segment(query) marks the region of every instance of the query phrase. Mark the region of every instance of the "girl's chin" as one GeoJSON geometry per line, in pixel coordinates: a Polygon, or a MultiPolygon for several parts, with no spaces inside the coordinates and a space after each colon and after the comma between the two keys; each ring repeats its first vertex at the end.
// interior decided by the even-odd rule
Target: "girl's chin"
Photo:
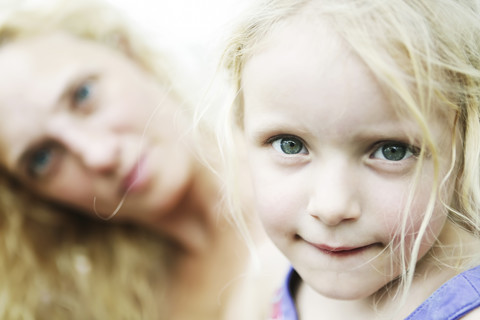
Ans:
{"type": "Polygon", "coordinates": [[[371,284],[366,281],[362,284],[357,280],[352,282],[346,281],[342,282],[338,281],[331,281],[328,283],[323,282],[316,286],[311,286],[310,290],[328,299],[337,300],[347,301],[362,300],[371,298],[377,295],[385,286],[385,284],[380,284],[377,286],[371,286],[371,284]]]}

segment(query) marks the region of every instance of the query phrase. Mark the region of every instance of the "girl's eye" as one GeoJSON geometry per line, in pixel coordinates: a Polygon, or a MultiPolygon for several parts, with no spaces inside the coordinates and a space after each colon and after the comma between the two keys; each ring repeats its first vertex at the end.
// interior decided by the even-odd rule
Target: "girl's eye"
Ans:
{"type": "Polygon", "coordinates": [[[285,137],[281,138],[277,138],[271,142],[272,145],[275,150],[282,153],[290,155],[297,154],[308,154],[308,151],[301,140],[295,137],[285,137]]]}
{"type": "Polygon", "coordinates": [[[395,143],[391,142],[393,143],[388,143],[384,144],[377,149],[375,151],[372,155],[372,158],[376,158],[391,161],[400,161],[409,158],[413,156],[418,153],[411,146],[401,143],[395,143]]]}
{"type": "Polygon", "coordinates": [[[30,177],[36,179],[43,178],[50,174],[54,167],[57,155],[58,150],[52,145],[46,145],[38,148],[32,151],[29,156],[26,163],[27,167],[27,172],[30,177]]]}

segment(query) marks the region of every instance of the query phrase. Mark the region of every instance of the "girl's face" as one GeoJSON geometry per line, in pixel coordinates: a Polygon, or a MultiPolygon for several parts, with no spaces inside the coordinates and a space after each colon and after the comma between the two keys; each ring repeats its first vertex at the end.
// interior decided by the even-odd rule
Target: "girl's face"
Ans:
{"type": "Polygon", "coordinates": [[[1,165],[39,194],[89,212],[96,210],[99,215],[105,217],[113,213],[123,196],[127,194],[121,210],[117,213],[118,218],[151,224],[164,211],[172,207],[181,196],[188,183],[191,170],[191,158],[179,137],[185,125],[179,112],[179,104],[165,88],[160,87],[152,76],[123,53],[100,44],[64,34],[48,34],[7,43],[0,47],[0,118],[2,122],[0,133],[1,165]]]}
{"type": "MultiPolygon", "coordinates": [[[[368,297],[398,276],[400,271],[399,230],[402,224],[402,214],[413,184],[422,134],[416,122],[398,116],[382,92],[381,88],[362,61],[337,37],[320,25],[314,26],[304,21],[292,21],[275,30],[261,45],[255,54],[246,62],[242,78],[244,105],[244,125],[249,165],[256,195],[256,206],[268,234],[287,257],[306,282],[321,294],[336,299],[356,299],[368,297]],[[393,252],[388,249],[389,243],[393,244],[393,252]]],[[[418,232],[432,191],[433,179],[433,159],[427,156],[409,213],[406,227],[405,246],[410,249],[413,235],[418,232]]],[[[447,216],[443,207],[437,202],[426,234],[422,241],[418,257],[424,256],[442,231],[447,216]]],[[[449,141],[451,130],[444,119],[437,117],[429,120],[435,142],[449,141]]],[[[449,161],[442,159],[440,175],[446,175],[449,161]]],[[[440,154],[449,155],[448,143],[444,143],[440,154]]]]}

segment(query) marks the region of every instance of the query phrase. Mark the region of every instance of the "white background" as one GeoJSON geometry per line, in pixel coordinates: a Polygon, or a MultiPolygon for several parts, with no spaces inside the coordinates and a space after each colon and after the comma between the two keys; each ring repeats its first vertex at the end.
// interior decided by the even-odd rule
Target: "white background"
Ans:
{"type": "Polygon", "coordinates": [[[219,37],[229,26],[233,18],[246,7],[250,0],[106,0],[124,11],[137,23],[143,28],[157,36],[168,41],[183,43],[200,43],[204,44],[219,37]]]}
{"type": "MultiPolygon", "coordinates": [[[[217,38],[231,22],[232,18],[236,16],[254,0],[103,0],[119,8],[131,18],[137,26],[146,31],[148,36],[161,38],[161,42],[169,41],[182,44],[189,43],[195,43],[208,44],[212,38],[217,38]]],[[[51,0],[0,0],[0,16],[13,7],[23,6],[40,6],[51,3],[51,0]]]]}

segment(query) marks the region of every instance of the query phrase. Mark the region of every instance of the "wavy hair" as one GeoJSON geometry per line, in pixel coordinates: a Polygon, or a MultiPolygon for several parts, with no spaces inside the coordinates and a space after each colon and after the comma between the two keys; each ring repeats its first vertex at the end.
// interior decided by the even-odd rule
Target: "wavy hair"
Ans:
{"type": "MultiPolygon", "coordinates": [[[[71,209],[46,202],[28,191],[0,167],[0,274],[0,318],[16,320],[40,319],[130,319],[165,319],[168,305],[165,299],[172,256],[165,239],[154,233],[139,227],[96,220],[71,209]]],[[[171,88],[170,92],[183,102],[187,99],[169,56],[145,45],[120,13],[98,1],[60,1],[45,7],[18,9],[14,0],[0,18],[0,47],[18,39],[59,31],[68,33],[81,38],[99,42],[123,52],[157,77],[159,84],[171,88]]]]}
{"type": "MultiPolygon", "coordinates": [[[[427,151],[433,162],[434,184],[421,228],[412,247],[405,248],[405,242],[401,243],[402,256],[400,282],[405,295],[411,284],[415,270],[417,252],[427,228],[436,202],[448,180],[454,183],[454,200],[450,203],[443,203],[450,221],[478,238],[480,234],[480,107],[480,2],[475,0],[453,1],[449,0],[264,0],[241,20],[226,44],[222,62],[233,85],[231,104],[223,110],[219,128],[219,142],[224,149],[224,159],[231,167],[229,180],[232,210],[240,214],[238,201],[235,197],[235,155],[234,130],[243,126],[242,76],[245,63],[261,46],[265,38],[279,25],[302,14],[309,19],[321,18],[345,41],[367,66],[384,89],[399,115],[414,119],[422,131],[422,148],[417,169],[417,183],[427,151]],[[452,139],[444,142],[450,145],[450,155],[440,154],[438,145],[434,142],[428,120],[433,114],[443,116],[454,113],[455,119],[451,126],[452,139]],[[439,162],[445,159],[450,160],[451,166],[445,177],[439,170],[439,162]]],[[[458,249],[458,260],[466,263],[453,265],[460,271],[479,261],[479,257],[464,257],[458,249]]],[[[399,231],[402,236],[406,235],[409,206],[407,203],[399,231]]],[[[410,206],[416,189],[414,184],[409,199],[410,206]]]]}

